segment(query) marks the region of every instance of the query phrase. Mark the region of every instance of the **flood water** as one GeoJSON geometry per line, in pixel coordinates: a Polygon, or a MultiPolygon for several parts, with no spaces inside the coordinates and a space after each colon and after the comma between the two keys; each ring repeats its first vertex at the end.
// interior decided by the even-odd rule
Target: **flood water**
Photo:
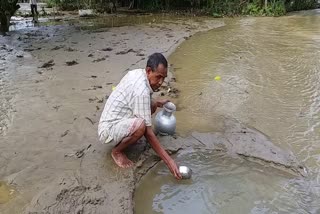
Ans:
{"type": "Polygon", "coordinates": [[[222,154],[207,154],[196,152],[188,154],[181,154],[177,159],[191,166],[195,171],[192,180],[181,183],[174,180],[164,165],[159,165],[143,179],[136,193],[136,213],[280,213],[320,213],[320,69],[320,10],[315,10],[291,14],[285,17],[277,17],[224,19],[226,25],[208,32],[198,34],[182,44],[169,58],[177,80],[177,86],[181,93],[177,101],[177,132],[183,136],[194,130],[202,132],[222,131],[224,118],[231,118],[255,128],[266,134],[274,144],[293,153],[309,170],[309,175],[305,178],[290,177],[271,168],[264,168],[243,160],[233,159],[222,154]],[[215,80],[215,76],[220,76],[222,80],[215,80]]]}

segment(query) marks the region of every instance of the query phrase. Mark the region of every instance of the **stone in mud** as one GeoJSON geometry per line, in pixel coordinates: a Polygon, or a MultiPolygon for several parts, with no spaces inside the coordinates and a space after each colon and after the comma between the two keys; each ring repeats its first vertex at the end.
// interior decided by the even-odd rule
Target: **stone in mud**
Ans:
{"type": "Polygon", "coordinates": [[[101,49],[101,51],[112,51],[113,49],[109,47],[101,49]]]}
{"type": "Polygon", "coordinates": [[[67,130],[62,134],[60,136],[61,138],[65,136],[69,133],[69,130],[67,130]]]}
{"type": "Polygon", "coordinates": [[[66,65],[68,66],[72,66],[80,63],[76,62],[78,61],[73,60],[71,61],[66,61],[66,65]]]}
{"type": "Polygon", "coordinates": [[[99,58],[92,61],[92,62],[96,63],[94,62],[100,62],[106,60],[106,57],[109,57],[107,56],[105,57],[99,58]]]}
{"type": "Polygon", "coordinates": [[[50,50],[58,50],[62,48],[63,48],[62,44],[61,46],[56,46],[50,50]]]}
{"type": "Polygon", "coordinates": [[[136,51],[132,49],[128,49],[128,50],[121,51],[116,53],[116,55],[123,55],[131,52],[136,53],[136,51]]]}
{"type": "Polygon", "coordinates": [[[50,61],[46,62],[41,66],[38,68],[47,68],[51,67],[55,64],[54,61],[55,60],[48,60],[50,61]]]}
{"type": "Polygon", "coordinates": [[[69,47],[64,50],[70,52],[76,51],[77,50],[70,47],[69,47]]]}

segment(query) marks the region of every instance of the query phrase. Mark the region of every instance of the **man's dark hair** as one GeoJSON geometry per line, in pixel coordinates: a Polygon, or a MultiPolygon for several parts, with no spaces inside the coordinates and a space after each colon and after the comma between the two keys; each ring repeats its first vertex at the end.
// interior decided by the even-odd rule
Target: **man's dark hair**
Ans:
{"type": "Polygon", "coordinates": [[[149,67],[154,71],[156,70],[159,64],[163,64],[163,65],[166,69],[168,65],[166,58],[160,53],[153,53],[153,54],[149,56],[147,63],[147,67],[149,67]]]}

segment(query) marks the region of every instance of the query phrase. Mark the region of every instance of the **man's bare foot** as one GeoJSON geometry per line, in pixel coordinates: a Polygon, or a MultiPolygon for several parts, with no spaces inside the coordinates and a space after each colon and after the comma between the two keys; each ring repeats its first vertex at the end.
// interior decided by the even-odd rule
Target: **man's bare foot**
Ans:
{"type": "Polygon", "coordinates": [[[133,166],[135,164],[130,160],[129,160],[125,154],[121,152],[117,152],[113,150],[112,151],[111,155],[113,159],[118,166],[122,168],[129,168],[133,166]]]}

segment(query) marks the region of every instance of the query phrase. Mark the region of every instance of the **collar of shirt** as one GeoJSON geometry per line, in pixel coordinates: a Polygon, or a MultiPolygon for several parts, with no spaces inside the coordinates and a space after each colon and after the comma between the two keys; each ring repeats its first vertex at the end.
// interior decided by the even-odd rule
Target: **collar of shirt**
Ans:
{"type": "Polygon", "coordinates": [[[154,92],[150,85],[149,81],[147,77],[146,71],[144,69],[143,72],[146,82],[146,84],[150,90],[150,94],[154,94],[152,93],[154,92]]]}

